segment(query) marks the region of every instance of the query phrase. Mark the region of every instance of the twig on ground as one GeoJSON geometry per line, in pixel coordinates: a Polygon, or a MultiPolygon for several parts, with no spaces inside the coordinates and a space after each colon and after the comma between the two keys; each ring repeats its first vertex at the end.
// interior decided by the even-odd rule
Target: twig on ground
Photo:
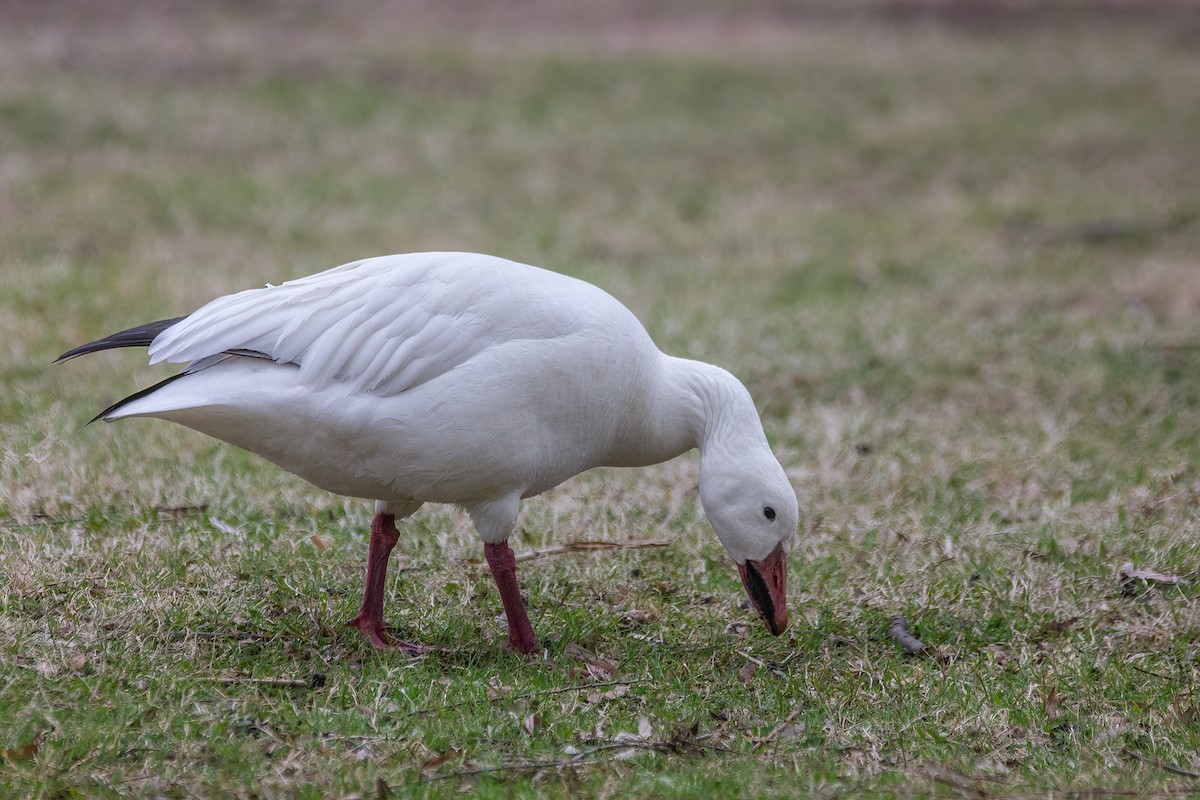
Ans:
{"type": "Polygon", "coordinates": [[[1170,682],[1176,682],[1176,678],[1153,671],[1145,669],[1133,663],[1128,664],[1136,671],[1170,682]]]}
{"type": "Polygon", "coordinates": [[[745,650],[740,648],[737,652],[746,658],[760,667],[765,667],[766,665],[763,661],[755,657],[745,650]]]}
{"type": "Polygon", "coordinates": [[[672,543],[672,539],[644,539],[642,540],[616,541],[603,541],[585,540],[550,546],[520,553],[515,556],[515,561],[519,563],[565,553],[646,548],[651,547],[664,547],[672,543]]]}
{"type": "MultiPolygon", "coordinates": [[[[498,697],[494,699],[488,699],[487,702],[497,702],[502,699],[514,701],[553,695],[570,692],[604,688],[619,685],[630,685],[648,682],[650,678],[626,680],[615,680],[610,682],[582,684],[522,694],[509,697],[498,697]]],[[[409,713],[408,717],[413,717],[474,704],[481,701],[474,699],[469,699],[439,706],[432,706],[418,709],[409,713]]]]}
{"type": "Polygon", "coordinates": [[[713,737],[716,733],[708,733],[681,741],[656,742],[632,740],[601,745],[565,758],[532,762],[506,764],[489,767],[472,768],[418,779],[414,784],[435,782],[455,778],[467,777],[483,774],[512,771],[540,771],[552,768],[556,769],[610,760],[612,759],[602,754],[613,751],[642,750],[660,752],[672,752],[713,737]]]}
{"type": "Polygon", "coordinates": [[[902,615],[895,615],[890,618],[887,631],[890,637],[901,647],[910,654],[920,656],[936,656],[936,651],[925,644],[909,632],[907,622],[902,615]]]}
{"type": "Polygon", "coordinates": [[[752,748],[751,752],[756,752],[764,746],[774,740],[777,735],[792,723],[795,718],[800,714],[803,709],[796,709],[786,717],[784,721],[771,730],[766,737],[756,742],[752,748]]]}
{"type": "Polygon", "coordinates": [[[275,636],[261,633],[237,631],[192,631],[190,634],[198,638],[213,639],[231,639],[241,641],[266,641],[276,638],[275,636]]]}
{"type": "Polygon", "coordinates": [[[250,684],[287,687],[301,687],[308,688],[317,682],[313,679],[271,678],[225,677],[218,677],[213,679],[216,683],[228,685],[250,684]]]}
{"type": "Polygon", "coordinates": [[[174,518],[181,518],[203,514],[207,512],[208,508],[208,504],[201,504],[199,505],[189,505],[169,507],[163,506],[156,506],[152,509],[157,513],[174,518]]]}
{"type": "Polygon", "coordinates": [[[602,688],[619,685],[628,685],[649,682],[651,678],[641,678],[643,679],[623,680],[618,680],[602,683],[586,684],[527,693],[514,696],[507,699],[514,700],[521,700],[564,693],[578,690],[602,688]]]}
{"type": "Polygon", "coordinates": [[[1181,768],[1167,763],[1160,760],[1151,758],[1137,751],[1130,748],[1124,748],[1123,753],[1128,756],[1147,764],[1174,774],[1195,779],[1200,779],[1200,773],[1187,770],[1181,768]]]}
{"type": "Polygon", "coordinates": [[[1134,218],[1124,219],[1102,218],[1085,221],[1075,225],[1059,227],[1022,223],[1009,226],[1013,234],[1034,244],[1065,244],[1076,243],[1098,245],[1149,240],[1159,236],[1172,233],[1189,225],[1195,217],[1195,211],[1182,210],[1165,216],[1154,218],[1134,218]]]}

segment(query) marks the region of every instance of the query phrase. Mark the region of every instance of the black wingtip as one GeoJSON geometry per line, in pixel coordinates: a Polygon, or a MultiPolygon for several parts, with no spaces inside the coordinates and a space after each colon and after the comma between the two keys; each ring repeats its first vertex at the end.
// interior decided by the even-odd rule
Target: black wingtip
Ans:
{"type": "Polygon", "coordinates": [[[159,334],[187,317],[183,316],[153,322],[115,333],[106,337],[74,348],[65,352],[51,363],[55,364],[87,354],[104,350],[126,347],[148,347],[159,334]]]}
{"type": "Polygon", "coordinates": [[[88,425],[100,420],[128,403],[146,396],[190,373],[185,371],[169,377],[151,386],[141,390],[120,400],[106,408],[90,420],[87,424],[88,425]]]}

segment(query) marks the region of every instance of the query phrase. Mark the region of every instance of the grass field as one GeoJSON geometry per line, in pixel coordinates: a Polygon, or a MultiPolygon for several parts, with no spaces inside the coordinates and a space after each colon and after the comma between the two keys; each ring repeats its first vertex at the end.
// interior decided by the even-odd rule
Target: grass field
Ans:
{"type": "Polygon", "coordinates": [[[863,793],[972,798],[1183,794],[1200,790],[1200,194],[1200,38],[1174,20],[1055,18],[957,20],[810,9],[714,3],[668,10],[609,0],[574,13],[540,2],[476,18],[467,6],[373,5],[9,4],[0,11],[0,757],[0,795],[18,797],[136,796],[263,798],[477,796],[827,797],[863,793]],[[596,282],[632,307],[664,350],[725,365],[747,383],[800,498],[802,522],[790,564],[791,629],[772,639],[747,609],[736,573],[700,513],[694,456],[642,471],[594,471],[526,504],[513,545],[518,554],[569,542],[667,540],[669,545],[547,555],[519,568],[545,657],[531,661],[505,651],[500,602],[465,514],[431,506],[411,520],[393,558],[388,617],[401,633],[447,650],[420,658],[374,652],[346,626],[360,596],[371,504],[328,495],[239,450],[154,420],[82,427],[106,403],[170,374],[125,351],[49,366],[63,349],[128,326],[188,312],[214,296],[385,252],[473,249],[553,268],[596,282]],[[910,657],[886,633],[896,613],[938,656],[910,657]]]}

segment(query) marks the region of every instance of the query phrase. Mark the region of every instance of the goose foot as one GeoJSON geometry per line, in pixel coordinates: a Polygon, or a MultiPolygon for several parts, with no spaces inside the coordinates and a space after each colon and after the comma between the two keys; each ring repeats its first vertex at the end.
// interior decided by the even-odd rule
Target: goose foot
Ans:
{"type": "Polygon", "coordinates": [[[361,613],[346,625],[358,628],[368,640],[373,647],[381,651],[392,651],[399,650],[414,655],[418,655],[437,651],[436,647],[393,638],[387,632],[381,620],[374,620],[361,613]]]}

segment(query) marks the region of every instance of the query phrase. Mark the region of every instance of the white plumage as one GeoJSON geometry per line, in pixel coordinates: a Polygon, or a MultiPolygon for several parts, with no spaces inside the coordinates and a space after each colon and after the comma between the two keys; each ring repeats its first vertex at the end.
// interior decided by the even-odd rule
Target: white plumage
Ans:
{"type": "Polygon", "coordinates": [[[372,581],[381,586],[396,519],[410,515],[424,502],[456,503],[468,509],[484,544],[507,610],[513,644],[526,652],[535,646],[520,604],[507,543],[521,501],[594,466],[641,466],[666,460],[697,446],[701,451],[701,498],[712,525],[741,570],[747,590],[774,633],[787,626],[784,592],[785,558],[798,517],[795,495],[767,443],[750,395],[732,375],[714,366],[663,355],[628,309],[596,286],[552,272],[488,256],[462,253],[423,253],[367,259],[298,280],[218,298],[187,317],[132,329],[70,351],[63,358],[112,347],[149,344],[150,361],[184,363],[183,374],[106,410],[104,420],[147,415],[170,420],[250,450],[332,492],[378,501],[363,611],[355,622],[380,647],[390,643],[381,625],[382,597],[372,597],[372,581]]]}

